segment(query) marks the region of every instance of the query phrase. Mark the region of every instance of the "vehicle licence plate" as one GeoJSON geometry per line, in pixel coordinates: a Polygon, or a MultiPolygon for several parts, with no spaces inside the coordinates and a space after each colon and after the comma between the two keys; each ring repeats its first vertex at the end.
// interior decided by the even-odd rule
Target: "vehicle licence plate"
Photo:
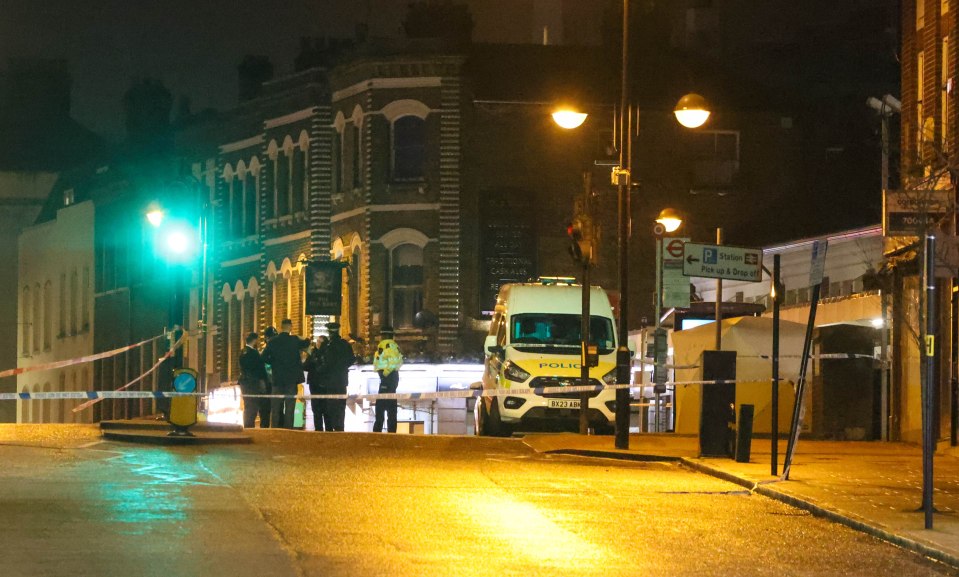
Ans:
{"type": "Polygon", "coordinates": [[[578,409],[580,406],[580,400],[562,399],[548,399],[548,408],[567,409],[578,409]]]}

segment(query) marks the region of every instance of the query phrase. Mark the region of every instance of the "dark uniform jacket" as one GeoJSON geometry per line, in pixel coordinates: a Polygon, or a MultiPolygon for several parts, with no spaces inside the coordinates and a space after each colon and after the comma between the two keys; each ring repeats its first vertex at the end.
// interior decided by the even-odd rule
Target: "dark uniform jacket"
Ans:
{"type": "Polygon", "coordinates": [[[310,392],[314,394],[322,394],[326,392],[325,385],[327,381],[326,376],[327,369],[326,367],[325,354],[329,347],[328,342],[314,349],[303,364],[303,368],[307,373],[307,378],[310,385],[310,392]]]}
{"type": "Polygon", "coordinates": [[[325,347],[324,358],[324,369],[321,381],[329,392],[333,394],[343,394],[347,390],[349,369],[356,359],[350,344],[341,338],[333,337],[325,347]]]}
{"type": "Polygon", "coordinates": [[[239,358],[240,374],[239,383],[243,391],[252,394],[261,393],[265,392],[268,379],[265,363],[258,351],[251,347],[245,346],[239,358]]]}
{"type": "Polygon", "coordinates": [[[301,350],[308,346],[308,341],[287,333],[281,333],[269,341],[262,355],[265,362],[271,365],[274,387],[282,388],[292,386],[303,382],[304,378],[300,355],[301,350]]]}

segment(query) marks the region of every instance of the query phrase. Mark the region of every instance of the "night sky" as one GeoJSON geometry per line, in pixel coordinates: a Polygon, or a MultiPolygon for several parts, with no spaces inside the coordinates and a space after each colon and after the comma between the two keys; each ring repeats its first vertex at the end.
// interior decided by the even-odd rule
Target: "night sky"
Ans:
{"type": "MultiPolygon", "coordinates": [[[[246,53],[269,55],[278,76],[290,72],[302,36],[352,37],[357,22],[369,21],[372,36],[396,36],[401,34],[401,22],[409,0],[0,0],[0,65],[10,58],[66,58],[73,78],[73,117],[89,128],[114,139],[123,135],[119,103],[134,76],[160,78],[176,97],[188,95],[195,111],[209,107],[227,109],[236,102],[236,67],[246,53]]],[[[552,4],[575,5],[571,0],[471,0],[471,9],[475,23],[474,38],[483,41],[531,41],[532,35],[519,18],[501,18],[508,10],[528,13],[550,9],[552,4]]],[[[585,28],[599,33],[599,19],[588,16],[600,2],[572,7],[588,15],[579,17],[585,28]]]]}

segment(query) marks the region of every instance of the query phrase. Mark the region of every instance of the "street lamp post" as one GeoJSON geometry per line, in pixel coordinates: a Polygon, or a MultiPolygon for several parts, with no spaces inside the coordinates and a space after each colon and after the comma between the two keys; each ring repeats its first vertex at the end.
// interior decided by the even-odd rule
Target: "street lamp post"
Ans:
{"type": "Polygon", "coordinates": [[[655,398],[654,425],[654,432],[660,432],[660,421],[661,395],[665,388],[665,367],[666,351],[658,348],[666,346],[665,335],[660,336],[663,298],[663,235],[672,233],[678,230],[682,224],[682,219],[676,211],[670,208],[662,210],[656,219],[657,227],[655,231],[656,243],[656,273],[654,339],[655,344],[654,367],[654,394],[655,398]]]}
{"type": "MultiPolygon", "coordinates": [[[[632,363],[628,343],[629,262],[628,249],[631,226],[631,211],[630,200],[633,118],[634,113],[629,101],[629,0],[623,0],[622,23],[622,47],[620,100],[614,125],[618,134],[619,165],[612,169],[612,183],[617,186],[618,202],[618,262],[620,299],[618,331],[619,345],[617,349],[617,384],[623,387],[616,390],[616,423],[615,446],[620,449],[628,449],[629,441],[630,396],[628,387],[631,383],[632,363]]],[[[686,94],[676,105],[674,113],[679,123],[688,128],[697,128],[706,122],[710,114],[704,98],[697,94],[686,94]]],[[[586,119],[586,115],[577,111],[578,115],[573,115],[567,110],[560,116],[555,112],[552,117],[562,128],[576,128],[586,119]]],[[[638,125],[638,112],[635,119],[638,125]]]]}
{"type": "MultiPolygon", "coordinates": [[[[188,323],[189,317],[190,299],[186,292],[185,282],[194,283],[183,278],[193,266],[187,267],[191,263],[200,265],[197,316],[197,357],[199,373],[205,375],[206,337],[206,310],[208,275],[207,267],[209,222],[206,214],[207,204],[196,198],[195,189],[196,181],[186,182],[181,180],[176,182],[176,186],[186,189],[187,197],[173,202],[174,211],[153,201],[147,209],[146,219],[154,230],[154,249],[171,268],[173,287],[168,315],[176,343],[188,323]]],[[[174,355],[174,369],[182,366],[182,349],[174,355]]],[[[206,390],[205,378],[201,389],[206,390]]]]}

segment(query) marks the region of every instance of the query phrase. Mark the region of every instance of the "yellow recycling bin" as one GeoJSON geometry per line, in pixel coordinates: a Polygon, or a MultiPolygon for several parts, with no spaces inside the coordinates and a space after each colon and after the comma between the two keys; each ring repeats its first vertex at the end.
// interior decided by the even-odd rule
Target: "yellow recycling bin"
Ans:
{"type": "MultiPolygon", "coordinates": [[[[194,436],[187,428],[197,423],[198,402],[200,397],[194,395],[178,396],[171,398],[168,421],[175,429],[169,433],[169,436],[194,436]]],[[[195,393],[197,386],[197,371],[187,368],[174,369],[173,378],[173,388],[176,393],[195,393]]]]}

